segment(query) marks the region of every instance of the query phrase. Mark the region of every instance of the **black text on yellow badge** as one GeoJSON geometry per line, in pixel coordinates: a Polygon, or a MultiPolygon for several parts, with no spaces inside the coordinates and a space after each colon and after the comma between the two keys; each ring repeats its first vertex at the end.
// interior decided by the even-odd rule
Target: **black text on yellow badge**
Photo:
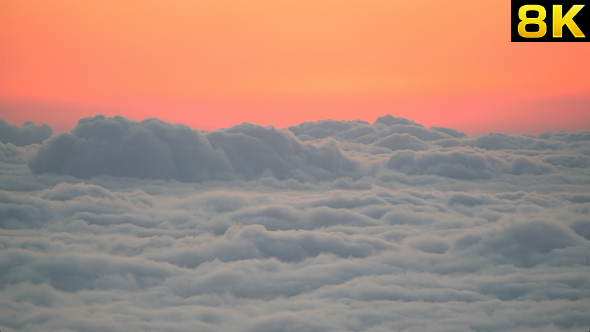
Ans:
{"type": "Polygon", "coordinates": [[[561,1],[557,0],[551,1],[543,0],[539,1],[535,0],[512,0],[511,5],[511,38],[512,42],[585,42],[589,41],[590,33],[590,0],[567,0],[561,1]]]}

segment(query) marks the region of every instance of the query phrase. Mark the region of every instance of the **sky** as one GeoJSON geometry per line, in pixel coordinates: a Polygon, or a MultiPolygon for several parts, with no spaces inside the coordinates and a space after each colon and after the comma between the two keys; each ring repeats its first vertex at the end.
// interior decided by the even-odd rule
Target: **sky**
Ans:
{"type": "Polygon", "coordinates": [[[589,104],[590,46],[586,43],[510,43],[510,5],[508,1],[485,0],[481,1],[302,0],[145,1],[125,0],[78,1],[2,0],[0,6],[0,118],[18,126],[27,121],[50,124],[57,131],[71,130],[79,118],[101,114],[108,116],[120,115],[136,120],[152,117],[186,124],[194,128],[210,130],[246,122],[281,127],[325,119],[374,121],[378,116],[389,114],[414,120],[429,126],[448,126],[473,134],[490,132],[537,133],[547,130],[584,130],[590,125],[589,104]]]}

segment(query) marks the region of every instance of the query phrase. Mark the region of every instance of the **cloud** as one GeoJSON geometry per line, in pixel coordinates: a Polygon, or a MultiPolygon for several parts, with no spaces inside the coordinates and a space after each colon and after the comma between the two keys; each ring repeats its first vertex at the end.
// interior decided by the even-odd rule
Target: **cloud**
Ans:
{"type": "Polygon", "coordinates": [[[516,175],[529,174],[534,174],[536,175],[550,173],[553,169],[551,167],[522,156],[516,157],[509,163],[495,156],[474,151],[462,150],[455,151],[429,151],[422,153],[416,153],[408,151],[402,151],[394,153],[387,162],[386,166],[391,169],[410,175],[425,175],[432,174],[462,180],[488,179],[501,174],[512,174],[516,175]]]}
{"type": "Polygon", "coordinates": [[[384,147],[394,151],[397,150],[415,150],[413,151],[427,150],[428,146],[419,139],[412,135],[406,133],[402,134],[393,134],[378,140],[373,144],[377,146],[384,147]]]}
{"type": "Polygon", "coordinates": [[[21,151],[11,143],[6,144],[0,143],[0,162],[11,163],[23,163],[23,161],[21,157],[21,151]]]}
{"type": "Polygon", "coordinates": [[[398,137],[408,139],[407,135],[414,136],[414,140],[426,141],[457,137],[464,137],[465,134],[450,128],[434,127],[427,130],[423,125],[407,119],[394,117],[390,115],[380,117],[371,125],[367,122],[358,120],[352,121],[345,121],[325,120],[314,122],[306,122],[296,126],[292,126],[287,128],[292,132],[300,139],[306,141],[325,138],[334,138],[340,141],[347,141],[365,144],[370,144],[382,138],[395,134],[404,135],[398,137]]]}
{"type": "Polygon", "coordinates": [[[499,133],[490,133],[486,135],[481,135],[475,138],[466,140],[466,145],[489,150],[499,150],[508,149],[512,150],[523,149],[535,150],[554,149],[558,147],[558,143],[552,143],[531,137],[514,135],[510,135],[499,133]]]}
{"type": "Polygon", "coordinates": [[[376,120],[373,124],[374,126],[377,125],[381,124],[386,126],[401,125],[408,125],[420,127],[424,127],[423,125],[415,122],[411,120],[403,118],[397,118],[388,114],[387,115],[379,117],[376,120]]]}
{"type": "Polygon", "coordinates": [[[315,122],[305,122],[298,125],[289,127],[287,128],[298,137],[304,135],[313,139],[320,139],[337,134],[343,134],[352,138],[376,132],[374,129],[365,129],[366,132],[363,133],[363,130],[358,130],[358,128],[371,128],[368,122],[359,120],[353,121],[322,120],[315,122]]]}
{"type": "Polygon", "coordinates": [[[320,234],[310,231],[268,231],[261,225],[250,225],[242,227],[233,226],[219,239],[200,245],[195,244],[162,254],[154,253],[149,255],[150,260],[163,261],[185,267],[194,268],[204,263],[217,259],[224,262],[252,259],[276,258],[281,261],[290,262],[300,262],[310,257],[316,257],[323,253],[330,253],[343,258],[352,257],[366,257],[384,250],[394,250],[396,246],[382,240],[359,236],[351,237],[344,234],[320,234]]]}
{"type": "Polygon", "coordinates": [[[279,179],[293,178],[301,180],[322,179],[353,173],[357,167],[356,163],[343,155],[337,144],[332,141],[320,146],[302,143],[286,132],[275,128],[244,124],[227,129],[210,132],[204,135],[183,125],[167,123],[156,119],[147,119],[139,123],[120,117],[108,118],[98,116],[81,119],[71,133],[61,133],[42,144],[28,165],[35,174],[48,173],[71,175],[82,178],[105,175],[185,181],[224,180],[236,178],[252,179],[267,173],[279,179]]]}
{"type": "Polygon", "coordinates": [[[139,123],[120,117],[106,118],[102,115],[91,118],[81,119],[71,133],[63,133],[56,135],[41,145],[37,153],[29,163],[30,170],[36,173],[50,173],[71,175],[82,178],[88,178],[100,175],[108,175],[160,179],[175,179],[183,181],[195,181],[203,179],[211,175],[223,177],[224,173],[230,172],[231,168],[222,151],[215,150],[201,134],[183,125],[166,123],[156,119],[148,119],[139,123]]]}
{"type": "Polygon", "coordinates": [[[299,331],[473,331],[580,332],[590,325],[590,180],[586,165],[590,149],[585,133],[550,132],[539,135],[488,134],[471,137],[450,128],[426,127],[409,120],[385,116],[374,122],[329,120],[299,124],[286,130],[247,124],[205,132],[151,118],[138,123],[121,117],[82,118],[72,132],[55,134],[41,143],[21,147],[9,142],[0,144],[0,331],[299,331]]]}
{"type": "Polygon", "coordinates": [[[311,144],[304,144],[283,130],[278,130],[271,126],[266,127],[250,124],[243,124],[226,129],[207,133],[206,137],[214,148],[224,151],[231,163],[235,171],[250,179],[259,176],[264,172],[268,172],[278,179],[294,178],[299,179],[311,178],[328,179],[345,175],[352,175],[358,166],[354,161],[344,155],[335,141],[329,141],[319,147],[311,144]]]}
{"type": "Polygon", "coordinates": [[[556,166],[561,166],[571,168],[586,168],[590,167],[590,156],[582,155],[561,155],[557,156],[549,156],[543,159],[543,161],[549,164],[556,166]]]}
{"type": "Polygon", "coordinates": [[[587,245],[583,239],[577,236],[572,229],[564,225],[539,220],[507,224],[500,228],[492,228],[481,236],[475,236],[470,234],[457,240],[457,244],[461,249],[476,250],[481,255],[492,255],[501,262],[521,266],[530,267],[537,264],[561,264],[568,265],[573,263],[577,258],[554,260],[555,254],[568,248],[579,246],[586,247],[587,245]]]}
{"type": "Polygon", "coordinates": [[[32,144],[39,144],[55,133],[47,124],[37,125],[32,122],[28,121],[23,124],[23,126],[10,125],[5,121],[0,119],[0,142],[5,143],[11,143],[17,146],[24,146],[32,144]]]}

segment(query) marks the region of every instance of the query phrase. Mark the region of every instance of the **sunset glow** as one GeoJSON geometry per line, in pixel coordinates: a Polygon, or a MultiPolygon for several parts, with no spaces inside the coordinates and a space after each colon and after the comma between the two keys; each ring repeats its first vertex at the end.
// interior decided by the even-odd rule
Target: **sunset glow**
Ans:
{"type": "Polygon", "coordinates": [[[149,117],[156,117],[202,129],[224,128],[244,121],[280,127],[318,119],[360,119],[370,121],[387,113],[412,119],[428,125],[453,126],[471,133],[493,130],[517,132],[565,129],[572,130],[589,129],[588,103],[590,92],[590,45],[586,43],[510,43],[509,1],[475,1],[307,0],[141,1],[137,0],[75,1],[0,1],[0,117],[18,125],[27,120],[47,123],[59,130],[71,130],[78,118],[102,113],[108,116],[118,114],[138,120],[149,117]],[[551,107],[537,108],[547,100],[561,100],[551,107]]]}

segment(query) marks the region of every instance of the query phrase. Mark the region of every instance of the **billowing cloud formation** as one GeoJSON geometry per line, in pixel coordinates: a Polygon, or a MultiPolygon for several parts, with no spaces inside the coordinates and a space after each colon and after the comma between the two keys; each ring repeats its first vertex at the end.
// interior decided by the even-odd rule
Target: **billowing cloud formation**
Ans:
{"type": "Polygon", "coordinates": [[[481,153],[474,153],[458,151],[448,152],[429,152],[417,154],[409,151],[401,151],[393,154],[387,163],[387,167],[394,169],[409,175],[418,174],[434,174],[456,179],[468,180],[490,178],[496,174],[539,174],[550,173],[553,169],[548,165],[533,161],[527,158],[519,156],[512,159],[510,163],[506,162],[499,158],[481,153]]]}
{"type": "Polygon", "coordinates": [[[23,146],[31,144],[39,144],[52,135],[53,131],[47,124],[37,125],[32,122],[27,122],[22,126],[10,125],[5,121],[0,119],[0,142],[5,143],[11,143],[17,146],[23,146]]]}
{"type": "Polygon", "coordinates": [[[156,119],[148,119],[139,123],[120,117],[108,118],[98,116],[81,119],[71,133],[60,133],[44,143],[28,165],[34,173],[50,173],[71,175],[82,178],[105,175],[158,179],[175,179],[181,181],[225,180],[237,177],[251,179],[266,174],[282,179],[287,178],[305,179],[326,178],[352,173],[356,168],[356,164],[344,156],[337,145],[332,141],[319,147],[301,142],[285,131],[248,124],[239,125],[226,130],[218,130],[204,135],[183,125],[167,123],[156,119]]]}
{"type": "Polygon", "coordinates": [[[569,331],[587,331],[590,324],[590,136],[587,132],[528,135],[485,134],[473,137],[449,128],[427,128],[409,120],[385,116],[371,124],[360,121],[320,121],[292,127],[288,131],[248,124],[204,133],[151,118],[140,122],[100,116],[81,120],[73,132],[56,134],[39,145],[0,144],[0,331],[10,331],[388,331],[569,331]]]}
{"type": "Polygon", "coordinates": [[[23,161],[20,157],[21,153],[20,153],[19,149],[12,144],[11,143],[7,144],[0,143],[0,162],[13,163],[18,163],[23,161]]]}

